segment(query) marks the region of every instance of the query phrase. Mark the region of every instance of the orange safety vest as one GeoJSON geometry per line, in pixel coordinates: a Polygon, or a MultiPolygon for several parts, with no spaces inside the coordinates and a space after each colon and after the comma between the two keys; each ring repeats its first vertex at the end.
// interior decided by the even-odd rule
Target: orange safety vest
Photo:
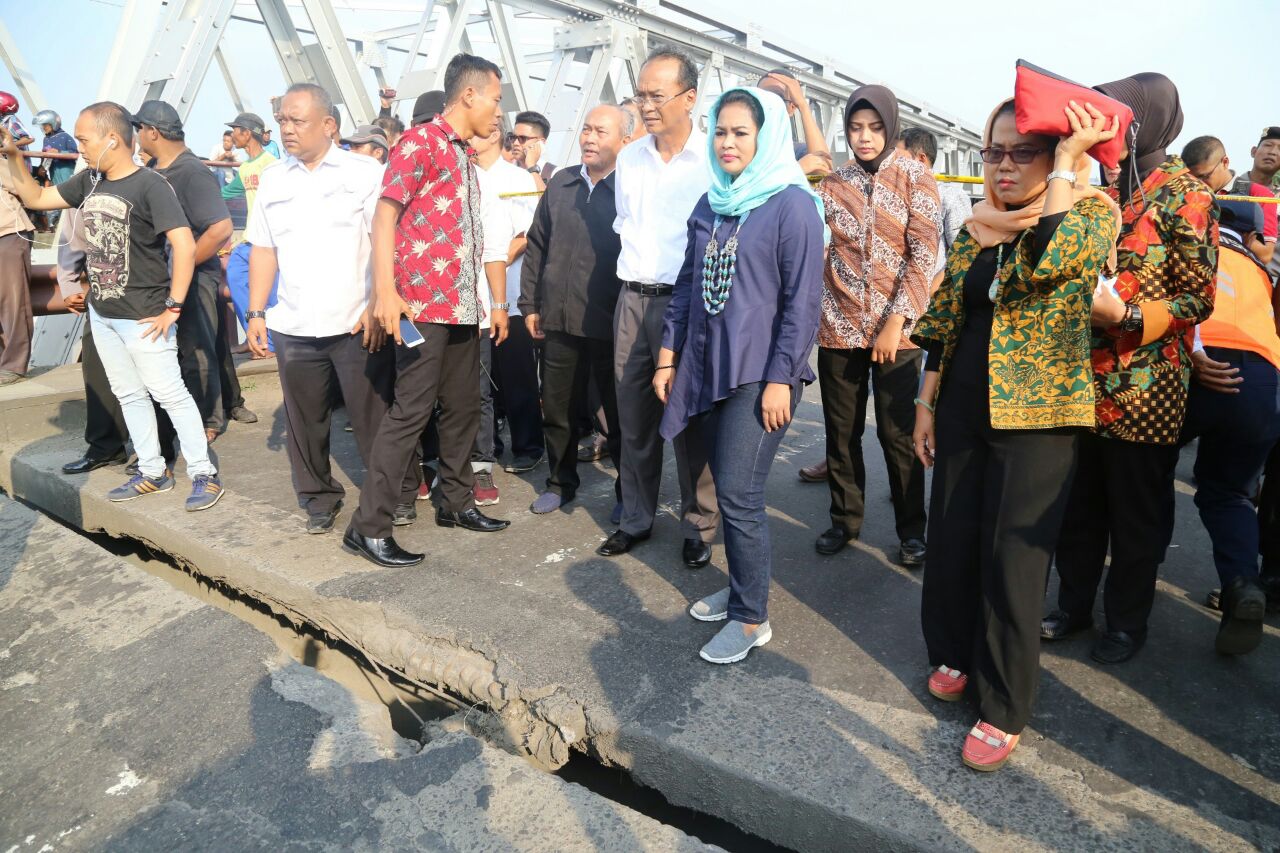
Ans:
{"type": "Polygon", "coordinates": [[[1246,255],[1223,244],[1218,255],[1217,288],[1213,313],[1199,328],[1201,340],[1204,345],[1254,352],[1264,357],[1280,370],[1280,337],[1277,333],[1272,303],[1273,287],[1266,273],[1246,255]]]}

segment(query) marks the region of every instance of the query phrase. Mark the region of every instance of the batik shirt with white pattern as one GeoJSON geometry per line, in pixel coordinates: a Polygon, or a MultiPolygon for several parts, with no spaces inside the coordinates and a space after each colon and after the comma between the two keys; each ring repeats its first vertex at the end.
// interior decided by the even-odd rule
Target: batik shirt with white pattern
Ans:
{"type": "Polygon", "coordinates": [[[392,152],[383,181],[382,197],[403,205],[395,235],[395,278],[398,292],[410,306],[416,322],[465,325],[478,324],[481,314],[477,285],[483,282],[482,265],[483,238],[479,188],[473,150],[440,116],[405,133],[392,152]]]}

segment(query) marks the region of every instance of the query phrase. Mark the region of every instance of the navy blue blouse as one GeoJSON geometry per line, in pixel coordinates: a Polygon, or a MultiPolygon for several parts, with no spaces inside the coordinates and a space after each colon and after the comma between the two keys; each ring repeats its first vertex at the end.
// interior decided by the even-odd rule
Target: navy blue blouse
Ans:
{"type": "MultiPolygon", "coordinates": [[[[740,228],[735,277],[723,313],[708,315],[702,297],[703,259],[716,216],[704,194],[689,220],[685,260],[664,317],[663,346],[679,354],[675,381],[659,430],[667,440],[681,433],[691,418],[709,410],[739,386],[763,381],[794,386],[816,379],[808,363],[818,332],[824,268],[823,221],[812,196],[799,187],[788,187],[751,212],[740,228]]],[[[725,219],[715,237],[721,247],[730,239],[739,220],[725,219]]]]}

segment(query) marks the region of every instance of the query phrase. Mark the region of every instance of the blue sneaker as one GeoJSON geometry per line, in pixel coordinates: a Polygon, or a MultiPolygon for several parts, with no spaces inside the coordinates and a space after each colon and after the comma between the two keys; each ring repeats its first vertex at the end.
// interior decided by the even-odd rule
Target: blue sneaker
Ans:
{"type": "Polygon", "coordinates": [[[204,510],[212,507],[219,501],[223,494],[223,490],[217,475],[201,475],[194,478],[192,491],[185,503],[185,507],[188,512],[194,512],[204,510]]]}
{"type": "Polygon", "coordinates": [[[148,495],[169,491],[174,487],[174,481],[168,471],[157,478],[151,478],[139,473],[134,475],[125,484],[110,491],[107,496],[111,502],[124,502],[148,495]]]}

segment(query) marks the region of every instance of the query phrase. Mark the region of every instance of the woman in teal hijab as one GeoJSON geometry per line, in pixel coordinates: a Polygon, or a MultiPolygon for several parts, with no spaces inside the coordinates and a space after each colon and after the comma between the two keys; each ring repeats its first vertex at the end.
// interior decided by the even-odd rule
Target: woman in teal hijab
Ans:
{"type": "Polygon", "coordinates": [[[728,623],[700,652],[711,663],[735,663],[773,636],[766,611],[771,572],[770,539],[763,494],[768,472],[806,384],[816,379],[808,364],[817,335],[822,288],[824,223],[821,202],[813,192],[795,158],[785,106],[779,97],[764,90],[740,88],[723,93],[711,111],[711,187],[690,216],[685,261],[664,318],[663,345],[652,385],[666,407],[660,429],[665,439],[678,435],[694,419],[701,419],[722,518],[731,585],[695,603],[689,612],[696,620],[728,623]]]}

